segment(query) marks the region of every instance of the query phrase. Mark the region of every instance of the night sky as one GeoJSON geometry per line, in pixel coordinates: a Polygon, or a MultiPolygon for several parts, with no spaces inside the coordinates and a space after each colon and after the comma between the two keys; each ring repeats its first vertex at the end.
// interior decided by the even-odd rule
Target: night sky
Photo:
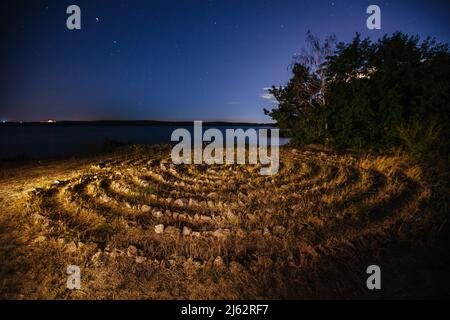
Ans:
{"type": "Polygon", "coordinates": [[[232,0],[138,1],[112,0],[30,1],[8,0],[1,3],[0,88],[0,120],[17,121],[37,121],[46,119],[67,120],[209,120],[267,122],[271,120],[261,110],[272,105],[264,89],[273,85],[283,85],[289,78],[288,67],[293,57],[304,45],[305,35],[308,29],[321,37],[334,33],[339,41],[349,41],[357,31],[374,39],[396,31],[435,37],[441,42],[450,42],[450,13],[448,1],[351,1],[251,0],[232,0]],[[70,32],[66,27],[66,8],[71,4],[79,4],[82,14],[82,30],[70,32]],[[366,29],[366,8],[371,4],[380,5],[382,15],[382,29],[374,31],[366,29]]]}

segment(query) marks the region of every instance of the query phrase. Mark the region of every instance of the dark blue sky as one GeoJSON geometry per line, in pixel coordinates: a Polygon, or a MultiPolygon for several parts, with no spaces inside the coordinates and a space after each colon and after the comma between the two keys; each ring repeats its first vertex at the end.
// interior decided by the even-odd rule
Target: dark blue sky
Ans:
{"type": "Polygon", "coordinates": [[[176,1],[74,0],[32,1],[2,1],[1,15],[0,88],[0,119],[30,121],[47,119],[66,120],[86,120],[105,119],[212,120],[266,122],[271,120],[263,114],[262,109],[271,105],[270,101],[263,98],[265,87],[284,84],[289,78],[288,65],[303,46],[307,29],[321,37],[334,33],[339,41],[348,41],[358,32],[376,39],[384,34],[399,31],[424,36],[431,35],[443,42],[450,41],[449,6],[445,1],[392,1],[250,0],[194,0],[176,1]],[[82,13],[82,31],[70,31],[66,29],[66,7],[71,4],[80,5],[82,13]],[[366,7],[371,4],[380,5],[382,14],[382,31],[369,31],[366,27],[366,7]]]}

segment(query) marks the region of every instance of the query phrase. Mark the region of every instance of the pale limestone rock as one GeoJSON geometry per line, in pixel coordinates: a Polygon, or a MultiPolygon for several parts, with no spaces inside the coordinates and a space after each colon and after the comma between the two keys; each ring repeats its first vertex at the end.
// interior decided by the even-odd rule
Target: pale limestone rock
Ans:
{"type": "Polygon", "coordinates": [[[164,225],[162,224],[158,224],[160,225],[156,225],[155,228],[155,233],[160,234],[162,234],[164,231],[164,225]]]}

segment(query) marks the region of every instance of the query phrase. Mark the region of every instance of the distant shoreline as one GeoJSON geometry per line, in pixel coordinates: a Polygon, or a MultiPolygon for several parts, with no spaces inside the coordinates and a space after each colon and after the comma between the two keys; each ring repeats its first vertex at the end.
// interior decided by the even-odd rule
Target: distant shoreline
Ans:
{"type": "MultiPolygon", "coordinates": [[[[52,126],[193,126],[194,121],[167,121],[145,120],[131,120],[127,121],[105,120],[98,120],[96,121],[67,121],[45,122],[8,122],[0,123],[0,127],[3,126],[43,126],[47,127],[52,126]]],[[[204,121],[203,126],[265,126],[276,127],[276,124],[272,123],[261,123],[239,122],[213,121],[204,121]]]]}

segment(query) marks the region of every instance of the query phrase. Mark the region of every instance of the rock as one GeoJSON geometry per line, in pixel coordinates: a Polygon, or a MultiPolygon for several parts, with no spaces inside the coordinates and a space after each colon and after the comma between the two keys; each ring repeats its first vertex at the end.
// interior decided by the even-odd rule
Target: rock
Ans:
{"type": "Polygon", "coordinates": [[[275,235],[280,236],[284,235],[286,232],[286,228],[282,226],[279,225],[272,228],[274,229],[272,230],[275,235]]]}
{"type": "Polygon", "coordinates": [[[193,261],[193,265],[196,267],[201,267],[203,263],[203,261],[202,260],[198,258],[194,258],[193,261]]]}
{"type": "Polygon", "coordinates": [[[185,226],[183,228],[183,235],[186,236],[191,234],[192,230],[189,228],[185,226]]]}
{"type": "Polygon", "coordinates": [[[37,236],[39,237],[35,238],[33,242],[36,243],[38,243],[46,241],[48,239],[44,236],[37,236]]]}
{"type": "Polygon", "coordinates": [[[35,224],[39,224],[44,227],[48,227],[50,224],[50,220],[44,216],[41,215],[37,213],[33,213],[31,216],[35,224]]]}
{"type": "Polygon", "coordinates": [[[128,257],[132,257],[137,256],[138,251],[136,247],[132,245],[130,245],[127,249],[127,255],[128,257]]]}
{"type": "Polygon", "coordinates": [[[166,233],[173,236],[176,236],[180,234],[180,230],[178,228],[171,226],[168,227],[164,229],[164,233],[166,233]]]}
{"type": "Polygon", "coordinates": [[[145,257],[141,256],[137,256],[135,259],[136,263],[141,264],[139,263],[143,263],[148,259],[145,257]]]}
{"type": "Polygon", "coordinates": [[[111,253],[110,252],[110,257],[113,258],[119,257],[124,255],[125,253],[122,251],[117,249],[113,249],[111,253]]]}
{"type": "Polygon", "coordinates": [[[229,236],[230,232],[230,230],[228,229],[218,229],[213,232],[213,234],[214,236],[220,238],[225,238],[229,236]]]}
{"type": "Polygon", "coordinates": [[[91,259],[91,261],[94,265],[98,264],[101,260],[102,256],[103,258],[103,253],[100,251],[99,251],[93,255],[91,259]]]}
{"type": "Polygon", "coordinates": [[[188,205],[191,206],[198,206],[198,202],[194,199],[190,198],[189,201],[188,205]]]}
{"type": "Polygon", "coordinates": [[[243,268],[242,267],[238,262],[232,261],[230,264],[230,272],[233,274],[239,274],[241,273],[243,268]]]}
{"type": "Polygon", "coordinates": [[[207,198],[214,199],[218,198],[218,194],[216,192],[212,192],[208,194],[207,197],[207,198]]]}
{"type": "Polygon", "coordinates": [[[231,210],[229,208],[225,213],[225,215],[228,219],[233,220],[236,216],[237,215],[233,214],[231,210]]]}
{"type": "Polygon", "coordinates": [[[220,257],[222,256],[217,256],[214,261],[213,264],[216,268],[222,268],[224,267],[224,263],[222,258],[220,257]]]}
{"type": "Polygon", "coordinates": [[[68,253],[73,253],[77,252],[77,247],[75,243],[75,242],[72,241],[68,243],[65,247],[65,251],[68,253]]]}
{"type": "Polygon", "coordinates": [[[180,206],[184,206],[184,203],[182,199],[177,199],[174,203],[175,205],[180,206]]]}
{"type": "Polygon", "coordinates": [[[111,200],[108,196],[104,195],[103,194],[100,198],[101,201],[107,203],[105,202],[109,202],[111,200]]]}
{"type": "Polygon", "coordinates": [[[164,225],[162,224],[158,224],[160,225],[156,225],[155,228],[155,233],[160,234],[162,234],[164,231],[164,225]]]}
{"type": "Polygon", "coordinates": [[[163,215],[161,211],[155,211],[157,212],[153,212],[152,215],[156,218],[161,218],[163,215]]]}
{"type": "Polygon", "coordinates": [[[144,205],[141,207],[141,211],[145,213],[150,211],[151,210],[150,206],[146,205],[144,205]]]}
{"type": "Polygon", "coordinates": [[[168,262],[170,266],[174,266],[176,263],[176,261],[172,259],[169,259],[168,262]]]}
{"type": "Polygon", "coordinates": [[[236,231],[236,236],[240,238],[243,238],[247,236],[247,232],[243,230],[240,228],[239,227],[236,231]]]}

